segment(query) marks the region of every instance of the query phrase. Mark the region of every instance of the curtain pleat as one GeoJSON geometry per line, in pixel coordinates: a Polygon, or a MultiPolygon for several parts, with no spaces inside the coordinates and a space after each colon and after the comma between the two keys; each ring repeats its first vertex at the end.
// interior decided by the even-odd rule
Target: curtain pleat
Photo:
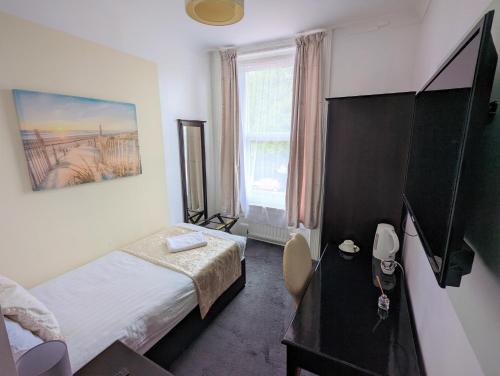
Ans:
{"type": "Polygon", "coordinates": [[[321,106],[323,89],[322,84],[322,52],[325,33],[322,32],[298,37],[296,41],[297,47],[295,60],[292,113],[292,124],[286,198],[287,217],[289,226],[297,228],[301,224],[310,229],[318,228],[319,224],[323,162],[323,151],[322,110],[321,106]]]}
{"type": "Polygon", "coordinates": [[[222,94],[222,118],[221,141],[221,182],[220,191],[221,211],[225,214],[232,216],[238,215],[240,211],[239,198],[239,120],[240,122],[238,91],[237,62],[236,60],[237,54],[236,49],[229,49],[220,52],[221,58],[222,94]]]}

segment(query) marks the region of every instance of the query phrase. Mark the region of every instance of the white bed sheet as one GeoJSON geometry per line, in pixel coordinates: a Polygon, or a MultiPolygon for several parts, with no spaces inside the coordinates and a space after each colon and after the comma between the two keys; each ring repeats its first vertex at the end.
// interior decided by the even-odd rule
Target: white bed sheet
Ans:
{"type": "Polygon", "coordinates": [[[96,260],[34,288],[30,291],[53,312],[59,323],[67,345],[73,373],[116,340],[120,340],[136,351],[144,353],[175,326],[192,310],[197,306],[197,298],[194,284],[190,278],[180,273],[156,265],[121,251],[114,251],[96,260]]]}

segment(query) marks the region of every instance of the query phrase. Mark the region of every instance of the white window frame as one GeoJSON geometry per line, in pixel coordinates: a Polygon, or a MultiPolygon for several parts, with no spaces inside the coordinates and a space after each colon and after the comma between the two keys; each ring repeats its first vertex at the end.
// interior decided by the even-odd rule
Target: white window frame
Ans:
{"type": "MultiPolygon", "coordinates": [[[[293,66],[295,57],[295,47],[288,47],[275,50],[256,53],[251,53],[238,56],[237,60],[238,64],[239,90],[241,128],[240,137],[241,137],[240,148],[242,156],[246,142],[259,141],[267,141],[271,142],[282,141],[290,142],[290,130],[279,132],[270,132],[264,135],[261,133],[249,133],[244,131],[244,123],[246,119],[245,76],[245,72],[256,70],[260,67],[264,69],[273,66],[293,66]]],[[[280,205],[267,205],[260,203],[248,202],[249,206],[258,206],[281,210],[285,210],[285,197],[280,205]]],[[[246,184],[246,177],[242,175],[241,184],[246,184]]],[[[245,165],[242,160],[240,165],[245,165]]],[[[242,169],[243,174],[246,172],[242,169]]]]}

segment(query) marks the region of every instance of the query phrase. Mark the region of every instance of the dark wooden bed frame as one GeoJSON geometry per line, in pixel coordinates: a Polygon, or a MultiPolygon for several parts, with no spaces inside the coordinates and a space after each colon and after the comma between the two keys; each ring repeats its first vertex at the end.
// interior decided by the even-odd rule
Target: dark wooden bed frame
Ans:
{"type": "Polygon", "coordinates": [[[241,260],[242,274],[218,299],[203,320],[200,315],[199,307],[197,306],[180,322],[145,354],[145,356],[164,368],[167,369],[176,358],[193,342],[214,319],[231,301],[244,287],[246,283],[246,272],[245,259],[241,260]]]}

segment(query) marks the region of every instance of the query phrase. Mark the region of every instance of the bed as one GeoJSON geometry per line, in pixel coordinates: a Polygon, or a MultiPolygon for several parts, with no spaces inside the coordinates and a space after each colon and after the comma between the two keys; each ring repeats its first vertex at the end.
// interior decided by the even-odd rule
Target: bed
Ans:
{"type": "MultiPolygon", "coordinates": [[[[196,317],[198,303],[196,291],[192,279],[183,274],[152,263],[120,250],[116,250],[87,264],[33,288],[29,291],[50,309],[57,319],[66,342],[73,370],[75,372],[116,340],[119,340],[143,355],[162,339],[165,341],[168,333],[189,315],[196,317]]],[[[234,241],[238,244],[243,268],[244,260],[245,238],[193,225],[183,224],[179,225],[192,231],[200,231],[216,237],[234,241]]],[[[171,354],[163,356],[157,347],[156,352],[164,359],[171,358],[171,354]]],[[[216,303],[212,310],[218,310],[220,306],[216,303]]],[[[237,281],[240,286],[242,281],[237,281]]],[[[179,348],[176,353],[183,349],[179,348]]]]}

